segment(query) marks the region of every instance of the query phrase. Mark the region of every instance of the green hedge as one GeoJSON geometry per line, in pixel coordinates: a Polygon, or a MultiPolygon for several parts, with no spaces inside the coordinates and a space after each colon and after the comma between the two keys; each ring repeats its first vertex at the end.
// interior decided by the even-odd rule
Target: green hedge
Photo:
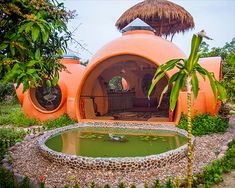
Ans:
{"type": "MultiPolygon", "coordinates": [[[[196,136],[199,136],[207,134],[222,132],[225,132],[228,126],[228,122],[224,120],[218,116],[212,116],[208,114],[200,114],[202,115],[197,115],[192,121],[192,134],[196,136]]],[[[187,130],[187,120],[186,116],[182,115],[181,118],[178,128],[180,128],[186,130],[187,130]]]]}

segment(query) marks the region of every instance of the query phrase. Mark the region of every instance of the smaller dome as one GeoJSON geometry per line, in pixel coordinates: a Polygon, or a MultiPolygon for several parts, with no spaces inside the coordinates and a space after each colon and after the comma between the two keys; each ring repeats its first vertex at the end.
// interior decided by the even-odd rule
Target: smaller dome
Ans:
{"type": "Polygon", "coordinates": [[[77,60],[81,60],[80,59],[76,54],[71,51],[72,50],[67,49],[65,53],[62,55],[63,59],[77,60]]]}
{"type": "Polygon", "coordinates": [[[121,30],[122,33],[129,31],[138,30],[146,30],[150,31],[155,32],[155,29],[154,29],[149,25],[140,19],[138,18],[137,18],[134,20],[121,30]]]}

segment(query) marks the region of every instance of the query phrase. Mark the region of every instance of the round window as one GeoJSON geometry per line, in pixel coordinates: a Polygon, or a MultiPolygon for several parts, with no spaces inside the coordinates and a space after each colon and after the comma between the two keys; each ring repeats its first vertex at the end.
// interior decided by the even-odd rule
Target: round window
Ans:
{"type": "Polygon", "coordinates": [[[35,105],[40,109],[46,111],[52,111],[58,108],[61,103],[62,99],[62,93],[60,88],[57,84],[57,86],[49,87],[45,84],[44,84],[40,87],[38,87],[34,89],[31,89],[30,92],[31,98],[34,104],[35,105]]]}

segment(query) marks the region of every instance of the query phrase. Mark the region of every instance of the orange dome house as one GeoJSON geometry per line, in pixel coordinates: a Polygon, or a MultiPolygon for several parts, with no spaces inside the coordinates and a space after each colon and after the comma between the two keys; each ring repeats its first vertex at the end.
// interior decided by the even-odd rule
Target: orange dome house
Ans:
{"type": "MultiPolygon", "coordinates": [[[[150,86],[152,78],[158,66],[162,65],[171,59],[178,58],[185,58],[186,56],[176,45],[154,34],[154,29],[140,20],[138,20],[131,23],[123,29],[123,35],[107,44],[96,53],[90,61],[86,68],[79,64],[79,60],[68,59],[68,58],[62,60],[70,73],[66,71],[60,73],[60,79],[58,85],[48,94],[43,87],[29,90],[23,95],[21,89],[16,90],[22,105],[23,109],[26,115],[32,118],[36,118],[41,120],[45,120],[59,117],[66,112],[70,117],[79,121],[147,121],[150,123],[158,123],[177,124],[182,113],[187,113],[187,102],[186,92],[180,92],[176,108],[174,112],[169,111],[169,92],[165,94],[161,106],[157,109],[160,95],[168,80],[178,69],[173,69],[157,84],[149,101],[147,97],[147,93],[150,86]]],[[[208,80],[204,81],[199,75],[199,85],[200,89],[197,100],[192,100],[192,108],[193,114],[200,113],[209,113],[214,114],[218,112],[219,103],[214,101],[213,94],[208,80]]],[[[204,58],[200,59],[200,64],[209,71],[213,73],[218,81],[221,77],[221,57],[215,57],[213,58],[204,58]]]]}
{"type": "MultiPolygon", "coordinates": [[[[94,55],[87,67],[85,71],[78,89],[76,99],[76,113],[78,121],[83,121],[87,119],[97,120],[102,119],[109,121],[113,119],[118,120],[142,120],[152,122],[168,122],[178,123],[181,113],[187,113],[186,93],[181,91],[175,112],[169,112],[169,95],[163,99],[163,104],[158,108],[156,107],[158,103],[160,95],[168,80],[177,70],[173,69],[158,83],[153,93],[150,102],[147,98],[147,92],[156,68],[171,59],[178,58],[186,58],[185,54],[174,44],[155,35],[151,27],[144,23],[138,23],[137,26],[132,23],[123,29],[123,36],[107,44],[94,55]],[[123,88],[128,88],[128,90],[116,91],[109,88],[109,81],[118,76],[122,78],[123,88]],[[99,115],[95,117],[94,112],[99,115]]],[[[209,113],[216,114],[218,105],[214,103],[213,94],[209,85],[209,82],[199,78],[200,86],[199,96],[195,102],[193,99],[193,113],[209,113]]],[[[200,60],[200,64],[209,71],[214,73],[216,78],[220,80],[221,66],[221,58],[205,58],[200,60]]]]}

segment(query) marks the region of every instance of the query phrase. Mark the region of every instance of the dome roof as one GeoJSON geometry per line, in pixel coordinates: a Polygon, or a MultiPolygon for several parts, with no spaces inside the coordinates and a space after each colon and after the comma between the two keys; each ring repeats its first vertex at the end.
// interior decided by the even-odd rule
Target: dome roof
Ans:
{"type": "Polygon", "coordinates": [[[89,63],[86,72],[96,64],[98,64],[107,59],[114,56],[130,54],[131,55],[135,55],[140,56],[149,60],[156,64],[158,66],[167,62],[168,60],[176,58],[185,58],[185,55],[176,45],[169,41],[155,35],[153,32],[145,30],[135,30],[131,31],[124,32],[122,36],[108,43],[95,54],[89,63]]]}

